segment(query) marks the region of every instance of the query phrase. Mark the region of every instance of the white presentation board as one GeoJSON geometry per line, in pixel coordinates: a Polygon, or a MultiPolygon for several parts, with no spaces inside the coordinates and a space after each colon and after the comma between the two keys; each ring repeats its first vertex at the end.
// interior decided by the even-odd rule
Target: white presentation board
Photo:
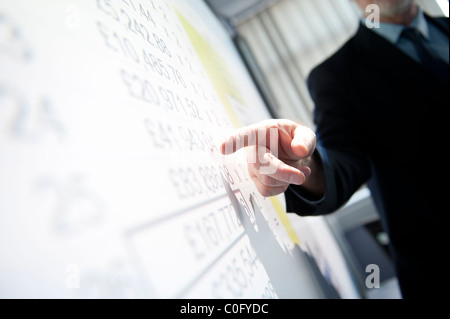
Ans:
{"type": "Polygon", "coordinates": [[[310,298],[335,296],[334,287],[321,276],[314,260],[300,249],[301,244],[284,210],[283,197],[267,198],[260,196],[248,176],[244,150],[226,158],[218,152],[217,144],[237,127],[265,119],[269,116],[227,33],[202,1],[138,0],[48,0],[44,1],[11,0],[0,3],[0,298],[124,298],[310,298]]]}

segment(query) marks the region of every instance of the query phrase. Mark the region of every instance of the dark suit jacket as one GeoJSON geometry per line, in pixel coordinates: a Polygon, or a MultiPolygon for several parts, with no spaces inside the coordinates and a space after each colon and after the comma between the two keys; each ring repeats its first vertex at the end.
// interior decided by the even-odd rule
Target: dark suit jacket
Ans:
{"type": "MultiPolygon", "coordinates": [[[[449,250],[447,233],[450,229],[447,222],[450,211],[447,206],[450,193],[446,193],[448,178],[447,153],[449,144],[446,133],[448,126],[449,86],[439,81],[419,64],[388,41],[361,24],[356,34],[331,57],[312,71],[308,80],[309,90],[315,105],[314,119],[317,126],[318,150],[323,163],[326,183],[326,195],[319,201],[308,201],[300,188],[291,185],[285,194],[288,211],[295,212],[301,215],[318,215],[333,212],[346,202],[361,185],[367,182],[384,226],[389,235],[398,277],[403,297],[435,296],[438,288],[445,290],[448,284],[446,276],[447,268],[443,261],[449,250]]],[[[449,34],[448,18],[426,18],[449,34]]]]}

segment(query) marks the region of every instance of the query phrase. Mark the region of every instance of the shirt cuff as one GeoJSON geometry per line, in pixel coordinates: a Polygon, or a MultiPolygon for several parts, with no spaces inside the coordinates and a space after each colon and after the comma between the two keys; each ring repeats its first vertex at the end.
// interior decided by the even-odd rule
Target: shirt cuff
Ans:
{"type": "Polygon", "coordinates": [[[287,212],[293,212],[298,214],[302,216],[315,215],[319,207],[325,200],[325,195],[318,199],[313,200],[308,198],[308,194],[302,190],[300,186],[290,185],[285,193],[286,207],[287,212]]]}

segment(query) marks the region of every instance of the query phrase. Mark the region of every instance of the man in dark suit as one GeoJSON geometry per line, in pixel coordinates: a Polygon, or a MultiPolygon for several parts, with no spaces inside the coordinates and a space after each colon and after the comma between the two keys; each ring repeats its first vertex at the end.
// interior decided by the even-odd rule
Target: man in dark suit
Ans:
{"type": "Polygon", "coordinates": [[[288,120],[269,120],[241,129],[223,143],[221,152],[228,154],[243,146],[252,146],[260,156],[248,164],[250,175],[261,194],[271,196],[285,192],[287,210],[303,216],[331,213],[341,207],[362,184],[367,183],[389,238],[401,291],[404,298],[434,297],[447,287],[445,256],[447,252],[448,210],[445,190],[447,181],[445,123],[449,84],[448,76],[449,34],[448,18],[432,18],[423,13],[414,0],[354,0],[365,13],[368,4],[378,4],[380,28],[371,29],[362,21],[356,34],[332,56],[313,70],[308,78],[308,86],[315,105],[314,119],[317,126],[315,135],[307,126],[288,120]],[[277,154],[271,154],[270,137],[277,138],[277,154]],[[268,131],[264,138],[248,138],[249,134],[257,136],[262,130],[268,131]],[[261,166],[275,169],[262,171],[261,166]]]}

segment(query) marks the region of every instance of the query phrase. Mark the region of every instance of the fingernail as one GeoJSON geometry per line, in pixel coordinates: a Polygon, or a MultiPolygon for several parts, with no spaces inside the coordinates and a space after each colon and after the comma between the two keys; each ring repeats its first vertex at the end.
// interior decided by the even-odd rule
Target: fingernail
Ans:
{"type": "Polygon", "coordinates": [[[291,174],[290,180],[291,184],[301,185],[303,181],[303,179],[298,175],[293,174],[292,176],[291,174]]]}

